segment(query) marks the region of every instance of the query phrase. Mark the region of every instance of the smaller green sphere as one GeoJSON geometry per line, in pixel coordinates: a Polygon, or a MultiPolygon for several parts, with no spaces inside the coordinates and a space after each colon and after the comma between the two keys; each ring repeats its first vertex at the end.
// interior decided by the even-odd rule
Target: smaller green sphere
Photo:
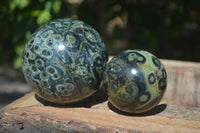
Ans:
{"type": "Polygon", "coordinates": [[[163,65],[157,57],[150,53],[146,51],[136,50],[127,50],[112,58],[112,59],[108,64],[106,70],[104,78],[104,83],[108,88],[108,99],[111,103],[115,107],[120,110],[129,113],[140,113],[145,112],[153,108],[159,103],[162,98],[166,88],[167,82],[167,76],[166,71],[163,65]]]}

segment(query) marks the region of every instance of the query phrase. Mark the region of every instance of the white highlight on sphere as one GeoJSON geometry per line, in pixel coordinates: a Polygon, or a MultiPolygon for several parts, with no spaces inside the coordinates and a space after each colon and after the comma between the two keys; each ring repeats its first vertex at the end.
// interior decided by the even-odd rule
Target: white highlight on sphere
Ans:
{"type": "Polygon", "coordinates": [[[61,43],[58,47],[59,50],[64,50],[65,48],[66,47],[62,44],[61,43]]]}
{"type": "Polygon", "coordinates": [[[132,69],[131,72],[133,75],[137,74],[137,70],[136,69],[132,69]]]}

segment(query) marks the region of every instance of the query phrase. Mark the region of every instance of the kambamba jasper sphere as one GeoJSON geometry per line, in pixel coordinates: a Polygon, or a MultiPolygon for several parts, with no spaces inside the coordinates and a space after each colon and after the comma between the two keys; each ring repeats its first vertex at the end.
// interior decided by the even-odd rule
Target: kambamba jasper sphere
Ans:
{"type": "Polygon", "coordinates": [[[29,85],[36,93],[40,97],[51,102],[58,103],[71,103],[79,101],[91,95],[99,88],[105,69],[108,58],[107,52],[104,44],[99,34],[93,28],[81,21],[72,19],[58,19],[50,22],[46,24],[41,27],[31,36],[26,45],[23,54],[23,70],[25,78],[29,85]]]}
{"type": "Polygon", "coordinates": [[[128,50],[123,52],[112,58],[112,60],[108,63],[105,74],[104,83],[108,89],[108,98],[112,105],[113,105],[118,109],[125,112],[132,113],[139,113],[147,111],[151,109],[160,102],[161,98],[162,98],[166,88],[167,82],[167,76],[166,71],[163,65],[159,60],[159,59],[150,53],[145,51],[137,50],[128,50]]]}

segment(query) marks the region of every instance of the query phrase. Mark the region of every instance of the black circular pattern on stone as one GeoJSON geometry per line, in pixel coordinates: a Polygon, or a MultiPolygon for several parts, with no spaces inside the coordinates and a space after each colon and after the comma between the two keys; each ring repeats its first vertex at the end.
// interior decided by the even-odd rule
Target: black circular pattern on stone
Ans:
{"type": "Polygon", "coordinates": [[[93,94],[99,87],[105,70],[106,64],[108,57],[107,51],[103,42],[97,31],[96,32],[93,28],[81,21],[72,19],[58,19],[50,22],[46,24],[41,27],[31,36],[26,45],[24,49],[23,56],[23,71],[27,82],[32,89],[41,97],[49,101],[56,103],[71,103],[79,101],[93,94]]]}
{"type": "Polygon", "coordinates": [[[154,56],[152,56],[152,60],[156,67],[158,67],[160,70],[161,66],[161,62],[154,56]]]}
{"type": "Polygon", "coordinates": [[[154,74],[152,73],[151,74],[150,73],[148,77],[148,81],[150,84],[154,84],[156,80],[156,78],[154,74]]]}
{"type": "Polygon", "coordinates": [[[167,74],[165,69],[162,69],[162,76],[165,80],[167,78],[167,74]]]}
{"type": "Polygon", "coordinates": [[[143,104],[149,101],[151,97],[151,94],[149,92],[145,92],[144,94],[140,96],[139,100],[140,104],[143,104]],[[145,98],[142,102],[142,99],[141,101],[142,97],[146,97],[145,98]]]}
{"type": "Polygon", "coordinates": [[[166,88],[166,80],[162,79],[160,79],[159,84],[159,89],[161,90],[165,90],[166,88]]]}
{"type": "Polygon", "coordinates": [[[134,91],[134,89],[129,86],[128,85],[125,89],[127,93],[131,95],[134,91]]]}
{"type": "Polygon", "coordinates": [[[146,62],[146,58],[141,54],[138,52],[134,52],[136,51],[132,52],[134,51],[130,52],[127,52],[130,54],[127,54],[127,57],[130,64],[135,63],[139,63],[144,64],[146,62]]]}

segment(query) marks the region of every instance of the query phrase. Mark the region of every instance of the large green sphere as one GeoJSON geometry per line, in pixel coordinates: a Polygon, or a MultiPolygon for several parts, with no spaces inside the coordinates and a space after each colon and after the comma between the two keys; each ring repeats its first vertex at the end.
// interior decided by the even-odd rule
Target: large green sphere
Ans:
{"type": "Polygon", "coordinates": [[[81,21],[72,19],[57,19],[46,24],[41,27],[31,36],[26,45],[24,50],[23,57],[23,70],[25,78],[30,87],[35,91],[37,95],[46,100],[56,103],[71,103],[79,101],[91,95],[99,88],[103,75],[108,57],[106,49],[104,44],[101,38],[97,32],[92,28],[88,25],[81,21]]]}
{"type": "Polygon", "coordinates": [[[159,103],[165,91],[167,83],[167,76],[166,71],[162,63],[155,56],[150,53],[145,51],[135,50],[128,50],[123,52],[112,58],[112,59],[108,64],[106,70],[104,81],[105,84],[108,88],[108,98],[111,103],[117,108],[122,111],[130,113],[139,113],[147,111],[151,109],[159,103]]]}

